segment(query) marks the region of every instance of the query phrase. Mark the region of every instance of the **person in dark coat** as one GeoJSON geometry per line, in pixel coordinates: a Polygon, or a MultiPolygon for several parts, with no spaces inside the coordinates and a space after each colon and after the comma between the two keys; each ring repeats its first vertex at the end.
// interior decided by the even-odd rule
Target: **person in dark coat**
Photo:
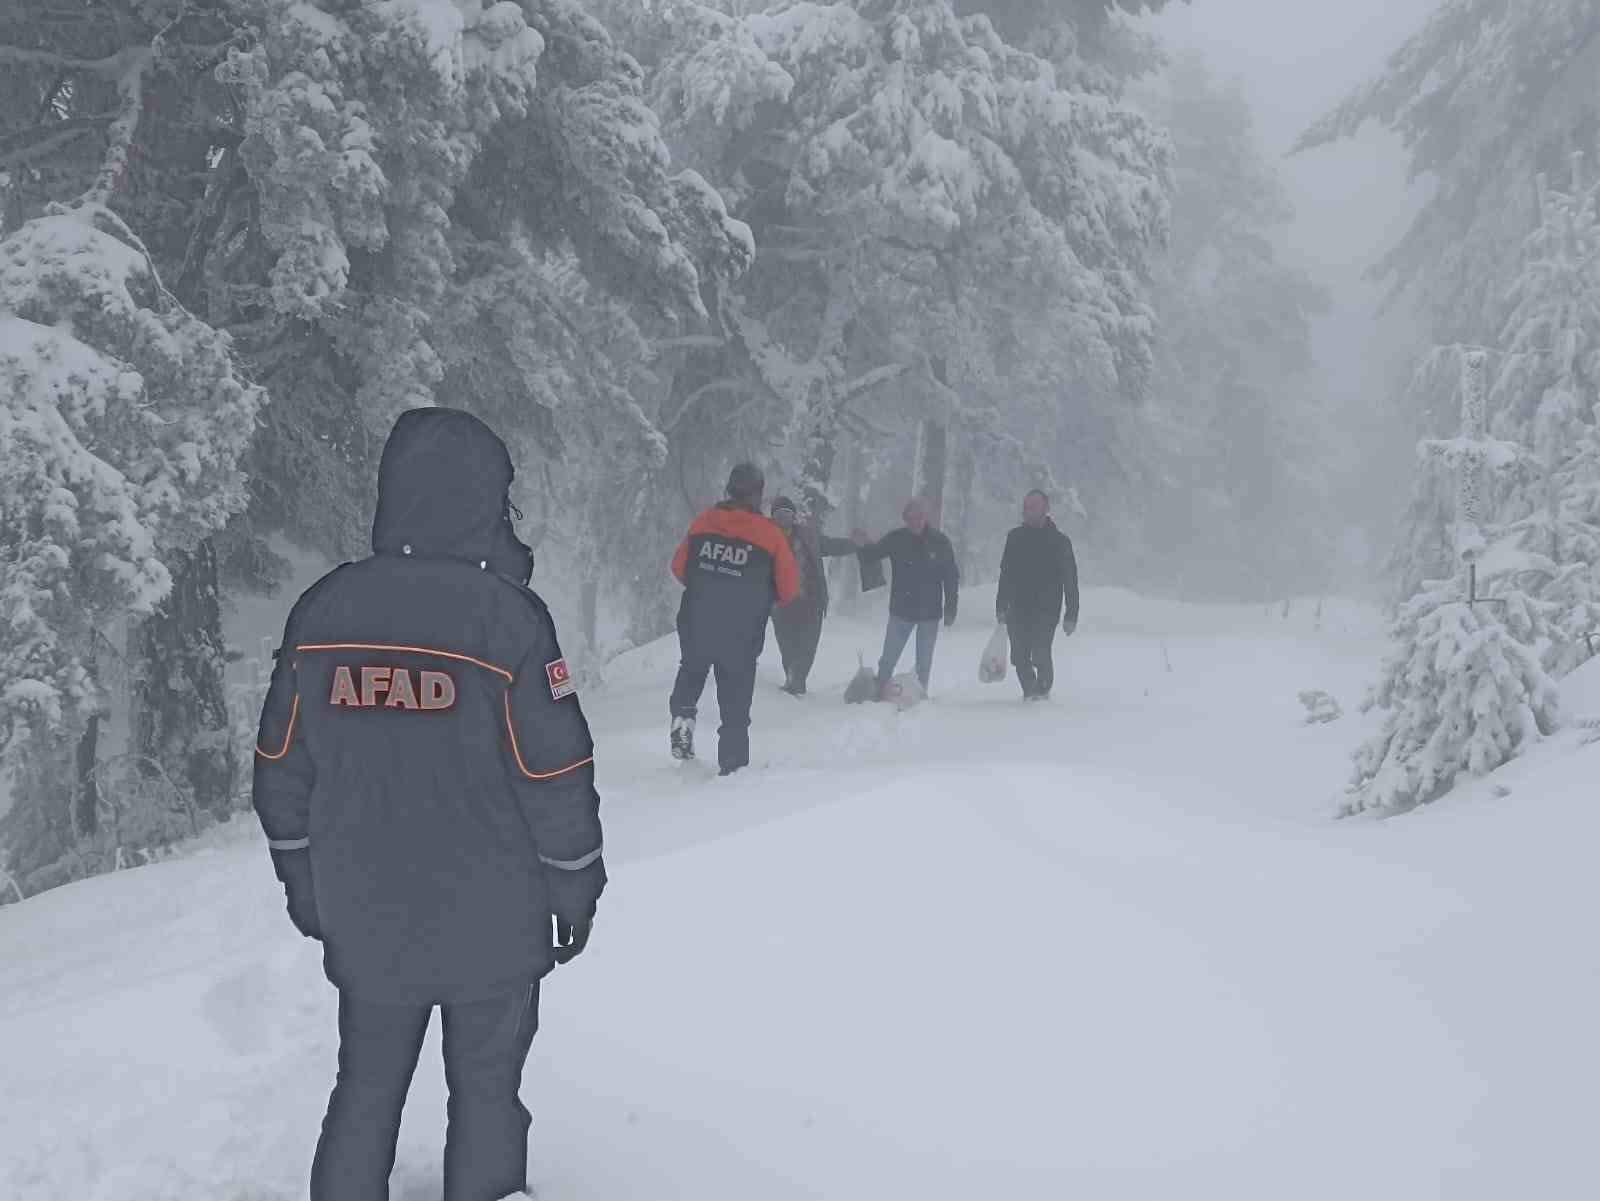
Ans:
{"type": "Polygon", "coordinates": [[[785,533],[799,568],[800,584],[799,594],[792,603],[773,611],[773,625],[782,657],[786,678],[783,690],[795,696],[806,695],[808,677],[816,656],[823,625],[829,606],[829,589],[824,567],[824,558],[854,555],[858,549],[852,541],[823,535],[813,519],[800,517],[795,503],[785,495],[773,500],[771,511],[773,521],[785,533]]]}
{"type": "Polygon", "coordinates": [[[1049,515],[1049,499],[1042,491],[1030,491],[1023,504],[1023,523],[1009,533],[1002,558],[996,605],[998,620],[1007,626],[1013,663],[1025,698],[1031,701],[1048,699],[1054,684],[1052,649],[1057,623],[1069,637],[1075,630],[1079,614],[1079,594],[1076,562],[1070,539],[1056,527],[1049,515]]]}
{"type": "Polygon", "coordinates": [[[859,557],[864,565],[887,559],[892,569],[890,605],[884,646],[878,669],[879,694],[882,698],[912,633],[916,636],[916,673],[925,693],[929,687],[934,654],[941,620],[946,628],[954,624],[957,616],[959,573],[952,545],[944,534],[930,525],[928,506],[921,499],[911,499],[903,511],[904,525],[873,543],[863,534],[856,534],[859,557]]]}
{"type": "Polygon", "coordinates": [[[674,555],[671,572],[685,586],[677,621],[680,644],[680,666],[670,700],[672,756],[681,760],[694,758],[693,736],[698,704],[709,674],[715,671],[720,715],[718,758],[721,775],[729,775],[749,764],[749,729],[757,666],[773,605],[788,606],[800,590],[799,568],[784,532],[760,512],[764,490],[764,475],[751,463],[736,465],[726,486],[727,499],[698,516],[674,555]]]}
{"type": "Polygon", "coordinates": [[[433,1007],[441,1007],[445,1069],[450,1095],[444,1167],[445,1201],[494,1201],[526,1187],[529,1114],[518,1097],[523,1066],[537,1027],[540,980],[584,949],[606,880],[592,740],[547,607],[526,585],[533,558],[510,526],[512,463],[503,442],[477,418],[457,410],[430,407],[401,414],[381,455],[371,557],[339,566],[304,593],[290,611],[261,715],[252,798],[296,928],[322,944],[326,974],[339,991],[339,1069],[312,1166],[311,1201],[381,1201],[386,1198],[404,1102],[433,1007]]]}

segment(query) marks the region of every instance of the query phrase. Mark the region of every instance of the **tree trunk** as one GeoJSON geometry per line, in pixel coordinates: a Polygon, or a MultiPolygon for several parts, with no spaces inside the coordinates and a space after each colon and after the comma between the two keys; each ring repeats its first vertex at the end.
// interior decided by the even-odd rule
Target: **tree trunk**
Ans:
{"type": "MultiPolygon", "coordinates": [[[[1481,527],[1483,466],[1476,458],[1469,458],[1462,463],[1458,478],[1456,525],[1456,550],[1461,566],[1463,596],[1473,598],[1473,567],[1484,549],[1484,535],[1481,527]]],[[[1461,439],[1475,444],[1484,441],[1486,426],[1486,353],[1474,347],[1463,355],[1461,367],[1461,439]]]]}
{"type": "Polygon", "coordinates": [[[946,423],[940,420],[930,418],[922,420],[919,434],[917,459],[914,477],[914,492],[929,504],[930,522],[937,527],[943,528],[945,492],[948,458],[948,440],[946,423]]]}
{"type": "MultiPolygon", "coordinates": [[[[835,532],[842,536],[865,527],[865,518],[863,501],[865,455],[859,443],[853,441],[846,450],[846,494],[844,508],[844,528],[835,532]]],[[[833,592],[835,602],[846,603],[861,595],[859,561],[855,556],[835,560],[839,565],[836,571],[833,592]]]]}
{"type": "Polygon", "coordinates": [[[98,832],[98,783],[95,774],[101,718],[97,712],[89,717],[83,734],[79,738],[76,750],[76,773],[74,797],[73,829],[79,838],[92,839],[98,832]]]}
{"type": "Polygon", "coordinates": [[[946,531],[952,540],[963,579],[975,582],[974,565],[974,541],[976,536],[972,520],[976,472],[976,457],[971,437],[958,437],[952,465],[952,493],[953,507],[950,526],[946,531]]]}
{"type": "Polygon", "coordinates": [[[580,597],[583,632],[590,653],[594,654],[598,648],[597,625],[599,586],[598,581],[586,578],[581,585],[580,597]]]}
{"type": "Polygon", "coordinates": [[[831,506],[828,496],[838,434],[838,419],[834,397],[831,390],[823,385],[815,384],[808,405],[805,459],[801,479],[802,504],[807,514],[820,525],[827,517],[831,506]]]}
{"type": "Polygon", "coordinates": [[[192,552],[169,555],[173,584],[170,594],[135,633],[136,667],[132,684],[133,744],[138,753],[161,765],[175,784],[188,787],[191,803],[223,819],[231,810],[237,764],[227,703],[225,646],[222,635],[217,560],[213,543],[206,539],[192,552]]]}
{"type": "MultiPolygon", "coordinates": [[[[914,492],[929,504],[931,523],[941,529],[944,525],[944,506],[948,465],[948,424],[944,417],[927,417],[920,424],[914,475],[914,492]]],[[[931,373],[945,395],[951,395],[946,359],[942,356],[934,356],[929,363],[931,373]]],[[[952,304],[955,299],[952,285],[952,304]]]]}

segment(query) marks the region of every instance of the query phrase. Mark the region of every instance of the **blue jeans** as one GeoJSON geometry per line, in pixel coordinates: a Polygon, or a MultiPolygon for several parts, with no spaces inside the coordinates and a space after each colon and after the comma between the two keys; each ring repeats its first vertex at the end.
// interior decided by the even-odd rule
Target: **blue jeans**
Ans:
{"type": "Polygon", "coordinates": [[[878,680],[880,687],[891,679],[914,629],[916,636],[915,658],[917,676],[925,691],[929,686],[935,647],[940,629],[940,619],[916,622],[899,618],[891,614],[888,620],[883,652],[878,669],[878,680]]]}

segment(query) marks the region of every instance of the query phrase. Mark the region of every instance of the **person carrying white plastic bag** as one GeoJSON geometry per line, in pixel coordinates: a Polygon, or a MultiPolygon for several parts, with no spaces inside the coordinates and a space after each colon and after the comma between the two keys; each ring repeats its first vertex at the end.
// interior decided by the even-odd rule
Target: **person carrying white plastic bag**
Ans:
{"type": "Polygon", "coordinates": [[[986,646],[980,661],[979,674],[980,681],[987,684],[1001,682],[1006,678],[1009,653],[1009,637],[1006,625],[1001,621],[997,626],[986,646]]]}

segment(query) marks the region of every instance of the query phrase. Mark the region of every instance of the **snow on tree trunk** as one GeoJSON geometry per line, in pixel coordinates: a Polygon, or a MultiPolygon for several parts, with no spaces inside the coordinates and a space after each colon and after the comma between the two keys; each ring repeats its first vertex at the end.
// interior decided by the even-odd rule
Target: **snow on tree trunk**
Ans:
{"type": "MultiPolygon", "coordinates": [[[[1463,596],[1471,596],[1467,573],[1483,554],[1487,542],[1482,529],[1483,511],[1482,497],[1484,458],[1468,453],[1459,464],[1455,547],[1462,569],[1463,596]]],[[[1461,369],[1461,439],[1471,447],[1483,445],[1486,426],[1486,370],[1487,356],[1483,350],[1474,348],[1463,353],[1461,369]]]]}
{"type": "Polygon", "coordinates": [[[839,432],[837,407],[831,390],[823,380],[815,380],[812,386],[806,417],[806,436],[804,446],[804,459],[800,482],[803,505],[808,516],[819,522],[826,517],[831,507],[828,496],[835,456],[835,445],[839,432]]]}

